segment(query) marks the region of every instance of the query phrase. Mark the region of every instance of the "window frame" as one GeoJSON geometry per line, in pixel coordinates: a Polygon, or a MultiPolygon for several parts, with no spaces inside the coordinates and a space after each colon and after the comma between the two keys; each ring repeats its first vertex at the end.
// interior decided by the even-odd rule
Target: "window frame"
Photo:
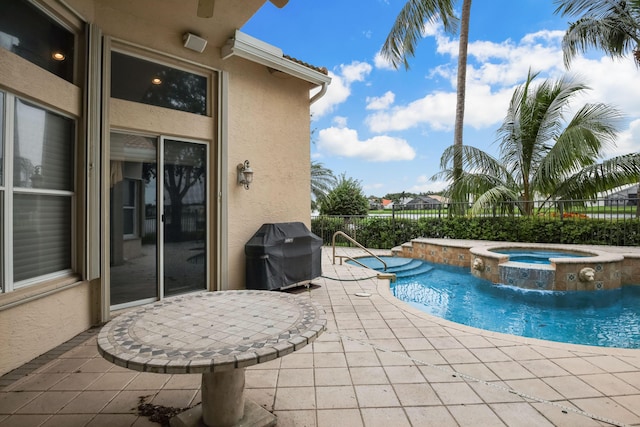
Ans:
{"type": "Polygon", "coordinates": [[[212,117],[213,107],[212,87],[213,83],[213,76],[211,72],[204,72],[195,68],[191,68],[183,62],[171,62],[169,57],[157,55],[150,51],[141,49],[134,45],[127,44],[114,40],[109,50],[109,74],[112,79],[112,65],[111,54],[115,53],[148,62],[157,64],[161,66],[192,74],[206,79],[205,104],[205,113],[203,114],[147,103],[118,98],[113,97],[111,94],[113,83],[109,81],[109,90],[106,96],[111,99],[118,99],[123,101],[146,105],[157,108],[164,108],[189,114],[193,114],[204,117],[212,117]]]}
{"type": "Polygon", "coordinates": [[[129,178],[123,178],[129,185],[129,190],[133,193],[130,197],[132,201],[131,205],[126,204],[123,199],[123,218],[126,214],[131,216],[132,225],[133,227],[132,233],[123,233],[123,240],[139,238],[141,225],[140,214],[140,182],[141,181],[129,178]]]}
{"type": "Polygon", "coordinates": [[[4,101],[2,114],[4,123],[3,136],[4,145],[3,154],[3,168],[4,180],[0,188],[0,194],[4,193],[3,210],[1,211],[4,221],[0,226],[3,230],[0,234],[3,239],[0,243],[1,247],[0,256],[0,265],[4,266],[0,271],[0,281],[3,285],[0,289],[0,295],[10,293],[40,283],[73,275],[77,268],[77,254],[78,246],[76,240],[77,236],[78,170],[78,140],[80,119],[72,115],[7,90],[2,90],[4,101]],[[36,188],[15,187],[13,181],[14,141],[17,111],[15,107],[18,100],[49,113],[73,120],[74,126],[70,141],[73,145],[71,149],[73,156],[70,167],[73,169],[71,179],[72,190],[55,190],[36,188]],[[70,267],[55,272],[49,273],[18,281],[14,281],[14,259],[13,255],[14,219],[14,194],[51,196],[69,199],[71,213],[69,221],[71,247],[70,262],[70,267]]]}

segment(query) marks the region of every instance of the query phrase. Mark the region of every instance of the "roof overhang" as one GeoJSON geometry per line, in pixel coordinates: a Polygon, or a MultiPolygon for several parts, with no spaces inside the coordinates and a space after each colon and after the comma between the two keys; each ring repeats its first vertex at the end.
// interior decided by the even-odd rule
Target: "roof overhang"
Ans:
{"type": "Polygon", "coordinates": [[[269,68],[306,81],[318,86],[330,84],[331,80],[329,76],[321,72],[287,58],[283,54],[281,49],[250,36],[236,29],[234,37],[229,39],[225,45],[221,48],[221,57],[223,60],[233,56],[237,56],[265,66],[269,68]]]}

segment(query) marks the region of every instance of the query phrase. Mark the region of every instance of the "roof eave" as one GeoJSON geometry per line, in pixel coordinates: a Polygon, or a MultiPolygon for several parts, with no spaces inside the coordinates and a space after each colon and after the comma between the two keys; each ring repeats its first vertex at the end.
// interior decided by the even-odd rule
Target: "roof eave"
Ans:
{"type": "Polygon", "coordinates": [[[223,60],[233,56],[237,56],[265,66],[311,83],[318,86],[330,84],[331,80],[329,76],[313,69],[284,57],[282,50],[276,47],[250,36],[236,29],[234,37],[228,40],[221,50],[221,57],[223,60]]]}

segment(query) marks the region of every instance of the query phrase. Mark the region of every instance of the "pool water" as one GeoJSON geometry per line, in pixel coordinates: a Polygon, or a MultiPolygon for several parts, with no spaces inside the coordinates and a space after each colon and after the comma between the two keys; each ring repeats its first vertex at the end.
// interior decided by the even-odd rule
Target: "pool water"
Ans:
{"type": "MultiPolygon", "coordinates": [[[[487,330],[521,336],[568,343],[621,348],[640,348],[640,286],[624,286],[617,290],[560,292],[523,289],[504,285],[496,285],[472,275],[467,268],[404,259],[404,266],[397,260],[387,271],[397,270],[397,281],[391,284],[391,291],[395,297],[429,314],[458,323],[487,330]]],[[[370,265],[377,269],[374,260],[370,265]]],[[[366,259],[357,259],[362,262],[366,259]]]]}
{"type": "Polygon", "coordinates": [[[510,261],[531,263],[536,264],[550,264],[550,258],[565,258],[570,257],[572,258],[590,256],[582,254],[552,251],[536,250],[506,249],[504,250],[493,250],[493,252],[508,255],[510,261]]]}

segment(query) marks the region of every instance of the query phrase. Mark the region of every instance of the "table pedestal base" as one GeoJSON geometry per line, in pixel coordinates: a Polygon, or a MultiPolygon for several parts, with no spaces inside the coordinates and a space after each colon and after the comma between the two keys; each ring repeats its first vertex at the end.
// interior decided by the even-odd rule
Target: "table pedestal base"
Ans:
{"type": "MultiPolygon", "coordinates": [[[[268,427],[275,426],[277,421],[277,417],[253,401],[245,400],[244,409],[244,417],[233,427],[268,427]]],[[[208,427],[203,423],[202,416],[202,406],[198,405],[171,418],[170,423],[170,427],[208,427]]]]}
{"type": "Polygon", "coordinates": [[[239,368],[226,371],[202,374],[202,404],[182,413],[171,419],[171,427],[194,427],[198,426],[215,427],[264,427],[276,425],[276,417],[260,406],[244,398],[245,368],[239,368]]]}

